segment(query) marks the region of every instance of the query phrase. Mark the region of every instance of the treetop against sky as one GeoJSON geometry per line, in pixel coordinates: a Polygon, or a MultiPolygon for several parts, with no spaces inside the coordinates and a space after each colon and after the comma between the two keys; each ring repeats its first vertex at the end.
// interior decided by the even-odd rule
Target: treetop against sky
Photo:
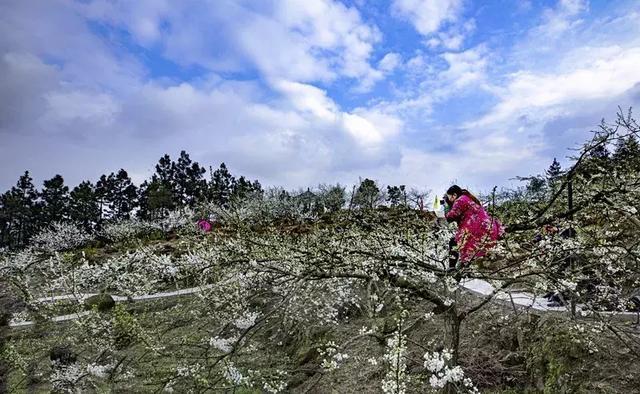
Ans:
{"type": "Polygon", "coordinates": [[[393,0],[388,2],[346,1],[139,1],[9,0],[0,2],[0,189],[5,190],[28,168],[38,184],[59,172],[70,185],[125,167],[137,184],[150,176],[157,158],[168,152],[174,158],[184,149],[205,167],[224,161],[232,170],[268,185],[303,187],[324,182],[356,183],[359,176],[375,179],[384,184],[403,184],[440,190],[454,181],[475,190],[508,183],[512,177],[542,172],[556,156],[563,164],[569,149],[584,141],[602,117],[613,118],[618,106],[627,108],[640,102],[640,3],[633,1],[560,0],[548,1],[393,0]]]}

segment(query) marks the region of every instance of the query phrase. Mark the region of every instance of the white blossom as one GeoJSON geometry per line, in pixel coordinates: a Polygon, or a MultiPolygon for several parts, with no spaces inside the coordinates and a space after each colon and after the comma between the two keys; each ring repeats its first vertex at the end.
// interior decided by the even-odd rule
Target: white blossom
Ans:
{"type": "Polygon", "coordinates": [[[445,349],[440,352],[425,353],[424,358],[424,367],[433,374],[429,377],[429,382],[432,387],[436,389],[442,389],[449,383],[458,383],[462,382],[469,391],[476,394],[477,390],[472,384],[469,378],[465,378],[464,373],[461,367],[450,365],[450,362],[452,358],[452,351],[449,349],[445,349]]]}
{"type": "Polygon", "coordinates": [[[238,339],[237,337],[223,338],[217,336],[210,339],[209,344],[213,347],[225,353],[230,353],[233,349],[234,344],[238,339]]]}
{"type": "Polygon", "coordinates": [[[226,380],[230,383],[236,386],[246,384],[248,383],[248,378],[243,376],[241,372],[237,369],[233,363],[229,362],[224,366],[223,375],[226,380]]]}
{"type": "Polygon", "coordinates": [[[107,364],[108,365],[90,364],[88,365],[87,366],[87,371],[89,374],[99,378],[105,378],[107,377],[109,372],[113,369],[113,365],[107,364]]]}
{"type": "Polygon", "coordinates": [[[31,241],[35,248],[48,252],[61,251],[76,248],[90,241],[93,237],[75,225],[66,223],[55,222],[48,228],[35,235],[31,241]]]}
{"type": "Polygon", "coordinates": [[[234,325],[238,328],[243,330],[251,327],[255,325],[256,320],[260,315],[260,313],[254,312],[249,312],[245,314],[245,315],[238,318],[234,321],[234,325]]]}

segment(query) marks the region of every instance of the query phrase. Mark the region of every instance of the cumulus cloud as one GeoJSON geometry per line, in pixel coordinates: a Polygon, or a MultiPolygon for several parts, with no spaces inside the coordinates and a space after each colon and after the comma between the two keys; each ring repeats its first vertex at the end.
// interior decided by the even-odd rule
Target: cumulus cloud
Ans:
{"type": "Polygon", "coordinates": [[[618,96],[640,81],[637,68],[640,63],[640,48],[603,47],[605,48],[591,48],[580,61],[570,67],[566,63],[564,69],[556,73],[548,73],[528,71],[519,71],[511,75],[501,95],[501,101],[491,112],[473,124],[480,126],[525,116],[542,117],[549,111],[555,114],[566,110],[567,105],[575,108],[583,101],[603,99],[618,96]]]}
{"type": "Polygon", "coordinates": [[[268,183],[290,186],[315,183],[323,173],[327,182],[334,173],[373,167],[398,160],[398,150],[391,141],[399,132],[401,123],[395,118],[363,107],[344,112],[322,89],[307,82],[351,78],[357,82],[378,80],[396,67],[400,56],[391,52],[375,67],[368,64],[373,44],[381,39],[376,27],[364,23],[356,10],[336,1],[320,1],[311,4],[275,2],[267,6],[250,9],[246,3],[222,2],[210,6],[205,3],[175,6],[161,1],[127,3],[100,1],[81,3],[53,2],[38,6],[28,2],[20,3],[2,15],[0,46],[0,83],[4,102],[13,104],[0,109],[0,135],[4,135],[0,155],[3,169],[2,186],[7,188],[25,168],[35,171],[37,181],[51,176],[52,162],[71,184],[125,166],[141,182],[160,155],[185,149],[202,162],[216,165],[221,161],[268,183]],[[152,80],[127,49],[102,38],[88,26],[87,20],[130,32],[137,45],[159,49],[178,63],[194,63],[209,69],[193,81],[152,80]],[[244,82],[218,76],[225,69],[241,72],[244,67],[255,67],[260,73],[259,79],[244,82]],[[238,49],[220,52],[207,38],[228,38],[238,49]],[[71,158],[87,164],[71,165],[71,158]],[[40,40],[49,35],[46,45],[40,40]]]}
{"type": "Polygon", "coordinates": [[[444,31],[439,32],[427,40],[426,44],[429,48],[434,49],[443,48],[447,50],[460,50],[463,46],[466,39],[476,28],[475,19],[469,19],[463,23],[454,25],[444,31]]]}
{"type": "Polygon", "coordinates": [[[487,57],[487,49],[483,46],[478,46],[462,52],[448,52],[441,55],[448,62],[448,69],[441,73],[441,77],[446,79],[448,83],[447,86],[459,88],[472,83],[483,80],[486,76],[486,69],[488,64],[487,57]]]}
{"type": "Polygon", "coordinates": [[[447,22],[453,22],[457,20],[462,10],[462,0],[394,0],[392,6],[392,11],[401,17],[409,21],[421,35],[428,35],[439,30],[442,25],[447,22]]]}
{"type": "Polygon", "coordinates": [[[377,79],[377,72],[369,62],[375,44],[381,40],[381,34],[377,28],[364,22],[356,9],[334,0],[321,0],[306,2],[292,0],[280,1],[269,1],[258,6],[254,2],[221,0],[214,3],[194,3],[190,2],[172,3],[169,7],[166,2],[116,2],[94,1],[80,8],[89,18],[123,27],[133,32],[133,37],[141,46],[162,46],[165,56],[178,63],[188,65],[195,64],[215,71],[234,72],[257,70],[267,79],[284,79],[301,82],[331,81],[338,78],[365,79],[377,79]]]}
{"type": "Polygon", "coordinates": [[[378,66],[381,71],[387,72],[391,72],[397,68],[401,64],[402,60],[401,56],[397,53],[390,52],[385,55],[379,62],[378,66]]]}
{"type": "MultiPolygon", "coordinates": [[[[563,1],[543,11],[533,28],[513,38],[513,47],[498,47],[494,41],[471,43],[470,34],[482,27],[480,20],[462,20],[463,1],[394,1],[391,14],[410,22],[423,37],[412,44],[392,42],[377,25],[376,15],[357,11],[367,4],[346,5],[338,1],[266,1],[169,2],[165,0],[52,2],[16,1],[0,15],[0,113],[0,188],[7,188],[25,168],[32,169],[39,181],[60,171],[71,184],[125,167],[138,183],[149,176],[159,155],[186,150],[202,164],[215,166],[223,160],[236,172],[260,179],[263,183],[296,187],[336,181],[351,183],[363,175],[390,184],[440,188],[455,180],[477,190],[545,167],[554,154],[583,139],[584,130],[622,105],[640,103],[640,82],[635,69],[640,62],[639,13],[633,10],[599,20],[590,19],[588,4],[580,1],[563,1]],[[174,72],[159,78],[149,55],[163,60],[174,72]]],[[[391,17],[378,25],[388,29],[406,23],[391,17]]]]}

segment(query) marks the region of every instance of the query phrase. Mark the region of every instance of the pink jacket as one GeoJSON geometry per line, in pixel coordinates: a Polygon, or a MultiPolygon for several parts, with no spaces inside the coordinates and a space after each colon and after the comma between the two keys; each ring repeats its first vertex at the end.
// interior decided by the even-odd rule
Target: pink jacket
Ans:
{"type": "Polygon", "coordinates": [[[470,197],[462,194],[453,204],[450,211],[446,214],[446,218],[450,221],[454,221],[458,224],[458,228],[455,238],[457,244],[459,248],[459,257],[461,262],[465,263],[476,257],[480,257],[485,255],[487,250],[495,245],[495,241],[502,237],[504,233],[504,229],[501,223],[496,219],[491,217],[482,206],[473,201],[470,197]]]}

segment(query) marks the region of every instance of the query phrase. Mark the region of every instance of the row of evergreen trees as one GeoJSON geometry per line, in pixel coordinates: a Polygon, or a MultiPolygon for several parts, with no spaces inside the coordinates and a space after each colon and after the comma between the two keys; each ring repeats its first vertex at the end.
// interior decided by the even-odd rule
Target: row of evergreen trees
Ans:
{"type": "MultiPolygon", "coordinates": [[[[589,177],[589,172],[594,172],[598,168],[605,171],[614,172],[635,172],[640,171],[640,144],[634,134],[630,134],[622,138],[617,139],[615,144],[612,150],[604,144],[598,145],[586,156],[583,162],[583,170],[581,175],[589,177]]],[[[535,200],[546,194],[546,192],[553,191],[563,173],[559,162],[554,158],[553,162],[545,172],[545,174],[531,177],[522,177],[518,179],[529,181],[526,188],[528,196],[535,200]]]]}
{"type": "Polygon", "coordinates": [[[173,161],[169,155],[164,155],[159,161],[151,178],[138,187],[132,181],[128,173],[123,169],[108,175],[102,175],[95,184],[89,181],[84,181],[70,190],[60,174],[44,182],[41,190],[37,190],[28,171],[21,176],[15,186],[0,196],[0,247],[17,247],[25,245],[30,237],[53,222],[75,222],[89,231],[99,228],[105,222],[127,219],[136,216],[143,219],[156,219],[164,216],[171,210],[186,207],[194,207],[198,202],[209,201],[225,207],[233,200],[246,199],[249,195],[262,194],[262,187],[257,180],[252,182],[242,176],[237,179],[230,173],[223,162],[215,172],[210,167],[210,180],[205,179],[206,170],[196,162],[192,161],[186,152],[182,151],[177,161],[173,161]]]}
{"type": "MultiPolygon", "coordinates": [[[[577,169],[571,176],[572,194],[574,203],[580,201],[594,190],[604,190],[607,180],[634,176],[640,172],[640,144],[635,134],[631,133],[615,139],[615,143],[610,145],[599,143],[599,134],[595,135],[591,144],[593,148],[586,152],[577,169]]],[[[569,209],[569,192],[567,187],[559,194],[561,186],[567,181],[568,172],[562,169],[560,164],[555,158],[553,162],[543,174],[526,177],[517,177],[522,181],[526,181],[525,185],[514,189],[504,189],[495,194],[481,196],[485,200],[495,202],[497,209],[494,213],[500,217],[505,223],[516,221],[524,217],[533,216],[548,206],[552,198],[556,196],[556,203],[548,215],[558,214],[569,209]]]]}

